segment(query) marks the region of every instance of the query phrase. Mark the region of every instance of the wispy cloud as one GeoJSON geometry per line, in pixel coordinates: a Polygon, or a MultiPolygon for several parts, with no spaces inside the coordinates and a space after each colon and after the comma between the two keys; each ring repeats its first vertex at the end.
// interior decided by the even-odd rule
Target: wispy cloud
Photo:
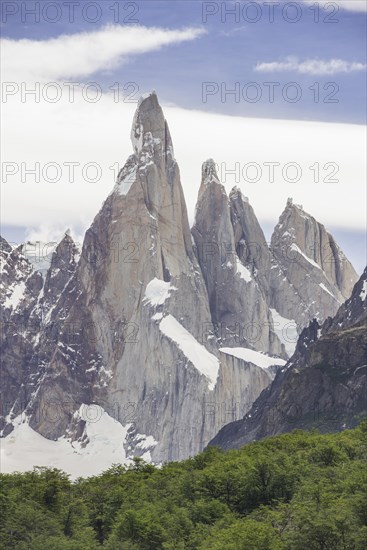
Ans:
{"type": "Polygon", "coordinates": [[[238,27],[236,27],[227,31],[225,30],[220,32],[219,34],[227,37],[232,36],[238,33],[242,33],[247,31],[248,29],[249,28],[244,25],[238,27]]]}
{"type": "MultiPolygon", "coordinates": [[[[336,0],[332,4],[337,4],[340,9],[342,9],[355,12],[367,12],[367,0],[336,0]]],[[[308,4],[315,4],[315,0],[304,0],[302,1],[308,4]]]]}
{"type": "MultiPolygon", "coordinates": [[[[335,0],[331,3],[337,5],[339,9],[344,10],[355,12],[367,12],[367,0],[335,0]]],[[[283,3],[287,3],[288,0],[268,0],[267,4],[268,3],[273,3],[278,5],[283,3]]],[[[311,5],[315,5],[315,0],[301,0],[301,2],[311,5]]],[[[326,2],[324,3],[318,2],[321,10],[324,6],[331,14],[331,8],[326,8],[326,2]]],[[[237,3],[237,0],[232,0],[231,3],[233,4],[237,3]]],[[[239,0],[243,3],[248,2],[248,0],[239,0]]]]}
{"type": "Polygon", "coordinates": [[[114,25],[109,25],[97,31],[64,35],[48,40],[31,40],[27,39],[15,40],[5,38],[1,40],[2,74],[4,80],[40,80],[45,81],[66,78],[83,78],[102,70],[110,70],[116,67],[132,55],[140,55],[150,51],[157,50],[164,46],[194,40],[204,34],[205,30],[201,28],[169,29],[139,26],[130,27],[114,25]]]}
{"type": "Polygon", "coordinates": [[[363,71],[366,69],[367,65],[359,62],[351,62],[340,59],[323,60],[321,59],[309,59],[302,61],[295,57],[287,57],[286,59],[281,61],[265,62],[258,63],[253,69],[257,72],[271,73],[278,72],[295,72],[300,74],[319,75],[332,75],[340,73],[347,73],[363,71]]]}

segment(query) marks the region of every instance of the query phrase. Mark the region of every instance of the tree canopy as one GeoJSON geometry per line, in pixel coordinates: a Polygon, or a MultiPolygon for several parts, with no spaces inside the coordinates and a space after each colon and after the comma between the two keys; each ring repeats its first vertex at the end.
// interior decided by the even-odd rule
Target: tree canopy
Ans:
{"type": "Polygon", "coordinates": [[[211,447],[193,458],[156,467],[136,458],[131,466],[115,465],[98,476],[71,481],[65,473],[57,469],[36,468],[28,473],[1,474],[0,511],[0,548],[23,550],[92,550],[102,548],[109,550],[175,550],[188,549],[209,550],[364,550],[367,546],[367,420],[354,429],[326,435],[298,430],[250,444],[239,450],[224,451],[211,447]]]}

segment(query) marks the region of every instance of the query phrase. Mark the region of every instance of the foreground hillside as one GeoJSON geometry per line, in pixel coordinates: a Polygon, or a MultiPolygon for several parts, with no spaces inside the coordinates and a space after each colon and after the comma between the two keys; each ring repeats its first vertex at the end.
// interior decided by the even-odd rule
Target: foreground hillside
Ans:
{"type": "Polygon", "coordinates": [[[217,448],[210,448],[195,457],[179,463],[170,463],[158,468],[137,459],[132,467],[115,466],[99,476],[70,482],[67,475],[58,470],[36,469],[32,472],[21,474],[3,474],[0,495],[2,524],[0,532],[1,548],[15,548],[21,550],[93,549],[102,547],[110,550],[123,549],[138,549],[283,550],[365,550],[367,542],[367,474],[366,463],[367,441],[367,420],[357,428],[330,435],[297,431],[250,444],[239,450],[222,451],[217,448]]]}

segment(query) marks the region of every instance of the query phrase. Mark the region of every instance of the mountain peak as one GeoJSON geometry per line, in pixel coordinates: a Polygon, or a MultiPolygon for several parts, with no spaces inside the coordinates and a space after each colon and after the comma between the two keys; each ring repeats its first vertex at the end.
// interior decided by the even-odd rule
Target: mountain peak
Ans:
{"type": "Polygon", "coordinates": [[[64,235],[61,240],[60,239],[59,245],[63,242],[75,243],[74,242],[74,240],[71,234],[71,230],[69,229],[67,229],[64,234],[64,235]]]}
{"type": "Polygon", "coordinates": [[[231,190],[229,194],[229,199],[232,200],[236,200],[240,199],[243,201],[241,202],[249,203],[249,198],[243,195],[243,194],[240,188],[236,186],[234,186],[231,190]]]}
{"type": "MultiPolygon", "coordinates": [[[[282,271],[296,292],[292,299],[295,301],[299,300],[304,304],[309,304],[306,315],[309,319],[316,318],[321,322],[330,314],[335,315],[338,308],[350,295],[358,277],[353,267],[343,253],[333,237],[327,231],[325,227],[299,205],[295,204],[292,199],[288,199],[286,207],[281,215],[271,238],[271,248],[273,257],[281,267],[282,271]]],[[[279,290],[274,297],[274,307],[284,318],[289,318],[288,303],[291,301],[288,288],[283,296],[279,290]]],[[[300,326],[304,324],[305,311],[301,306],[296,316],[292,317],[300,326]]],[[[271,275],[277,277],[276,272],[271,275]]]]}
{"type": "Polygon", "coordinates": [[[156,93],[154,91],[144,94],[140,99],[134,117],[131,132],[131,139],[135,154],[138,156],[145,151],[151,151],[155,146],[160,148],[164,153],[171,153],[173,158],[172,142],[167,123],[166,121],[156,93]]]}
{"type": "Polygon", "coordinates": [[[51,264],[51,268],[56,265],[59,269],[60,265],[64,268],[70,264],[74,264],[79,256],[79,250],[73,238],[72,238],[70,230],[68,229],[56,247],[52,257],[51,264]]]}
{"type": "Polygon", "coordinates": [[[202,165],[202,183],[206,184],[215,181],[216,183],[220,183],[217,173],[216,169],[216,165],[213,159],[207,159],[202,165]]]}
{"type": "Polygon", "coordinates": [[[294,203],[293,200],[293,198],[288,198],[287,200],[286,209],[293,208],[300,210],[303,212],[304,212],[303,207],[303,205],[294,203]]]}
{"type": "Polygon", "coordinates": [[[155,101],[158,105],[158,98],[155,90],[151,90],[151,91],[144,94],[139,98],[138,103],[138,108],[144,102],[148,100],[153,101],[155,101]]]}

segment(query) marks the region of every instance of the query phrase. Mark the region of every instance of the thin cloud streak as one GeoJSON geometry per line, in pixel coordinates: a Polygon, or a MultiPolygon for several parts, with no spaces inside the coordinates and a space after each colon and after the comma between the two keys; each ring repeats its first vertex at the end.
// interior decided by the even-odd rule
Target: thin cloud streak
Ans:
{"type": "MultiPolygon", "coordinates": [[[[353,12],[360,12],[364,13],[367,12],[367,0],[337,0],[332,4],[337,4],[339,8],[345,10],[353,12]]],[[[303,0],[304,3],[314,5],[316,1],[312,0],[303,0]]]]}
{"type": "Polygon", "coordinates": [[[364,71],[366,69],[367,65],[359,62],[350,62],[340,59],[323,60],[321,59],[309,59],[301,61],[296,57],[289,57],[282,61],[262,62],[257,64],[254,68],[255,72],[269,73],[280,72],[295,72],[299,74],[318,75],[333,75],[338,74],[364,71]]]}

